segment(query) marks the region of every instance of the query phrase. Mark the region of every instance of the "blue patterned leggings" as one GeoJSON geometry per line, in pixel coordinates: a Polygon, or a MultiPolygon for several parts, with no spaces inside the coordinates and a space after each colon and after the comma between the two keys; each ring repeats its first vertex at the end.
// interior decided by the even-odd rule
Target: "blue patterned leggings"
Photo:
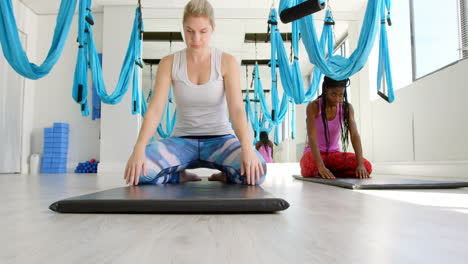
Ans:
{"type": "MultiPolygon", "coordinates": [[[[217,169],[227,174],[227,183],[246,184],[246,175],[240,175],[241,163],[241,145],[237,138],[233,135],[226,135],[218,137],[202,139],[197,139],[177,137],[170,137],[146,146],[146,176],[140,175],[139,184],[152,184],[179,183],[179,172],[186,169],[201,168],[206,168],[217,169]]],[[[256,152],[262,164],[265,174],[266,172],[266,164],[264,160],[258,152],[256,152]]],[[[265,180],[265,175],[260,175],[260,181],[255,184],[260,184],[265,180]]]]}

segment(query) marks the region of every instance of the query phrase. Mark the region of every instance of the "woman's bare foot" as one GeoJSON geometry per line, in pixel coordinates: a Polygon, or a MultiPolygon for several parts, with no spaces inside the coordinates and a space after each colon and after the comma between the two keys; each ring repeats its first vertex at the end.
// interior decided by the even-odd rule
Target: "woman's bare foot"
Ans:
{"type": "Polygon", "coordinates": [[[197,174],[189,172],[185,170],[181,170],[179,174],[179,183],[182,183],[190,181],[200,181],[202,180],[197,174]]]}
{"type": "Polygon", "coordinates": [[[213,174],[207,179],[210,181],[219,181],[225,183],[227,182],[227,178],[226,173],[222,172],[217,173],[213,174]]]}

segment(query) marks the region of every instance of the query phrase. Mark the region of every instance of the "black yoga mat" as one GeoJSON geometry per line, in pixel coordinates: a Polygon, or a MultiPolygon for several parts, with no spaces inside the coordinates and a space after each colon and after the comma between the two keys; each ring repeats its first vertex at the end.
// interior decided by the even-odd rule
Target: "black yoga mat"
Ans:
{"type": "Polygon", "coordinates": [[[292,175],[295,179],[340,187],[351,189],[446,189],[468,187],[468,182],[458,181],[438,181],[432,180],[410,179],[404,179],[393,177],[375,177],[368,179],[341,178],[333,179],[326,179],[315,177],[310,177],[306,178],[298,175],[292,175]]]}
{"type": "Polygon", "coordinates": [[[274,197],[259,186],[253,186],[229,184],[224,184],[217,182],[209,182],[204,181],[182,184],[148,185],[122,187],[70,198],[58,201],[50,205],[49,209],[56,212],[67,213],[262,213],[279,211],[287,209],[289,206],[288,202],[282,199],[274,197]]]}

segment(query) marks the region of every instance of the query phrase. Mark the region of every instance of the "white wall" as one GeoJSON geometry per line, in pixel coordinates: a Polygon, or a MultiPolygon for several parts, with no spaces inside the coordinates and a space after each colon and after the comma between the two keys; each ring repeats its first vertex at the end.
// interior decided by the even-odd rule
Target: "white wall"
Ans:
{"type": "MultiPolygon", "coordinates": [[[[376,74],[378,50],[377,42],[366,66],[350,80],[354,83],[352,98],[355,109],[365,157],[373,162],[374,172],[382,174],[416,175],[446,177],[467,177],[465,172],[468,167],[468,140],[466,136],[468,129],[468,125],[463,121],[468,111],[464,106],[465,100],[468,93],[463,87],[467,80],[466,72],[468,67],[468,62],[464,60],[449,66],[403,87],[395,92],[395,101],[390,104],[375,96],[376,90],[376,74]]],[[[356,41],[351,37],[360,32],[361,23],[350,23],[349,30],[351,49],[355,49],[356,41]]],[[[393,75],[394,79],[398,78],[407,83],[407,76],[393,75]]],[[[400,50],[395,48],[389,52],[407,52],[408,49],[400,50]]],[[[394,63],[393,68],[402,66],[394,63]]]]}
{"type": "MultiPolygon", "coordinates": [[[[19,173],[21,170],[21,152],[22,148],[21,144],[22,136],[23,102],[25,78],[15,72],[6,59],[0,59],[0,145],[2,150],[0,153],[0,173],[19,173]]],[[[21,32],[18,32],[20,42],[20,46],[27,47],[27,40],[26,35],[21,32]]]]}
{"type": "MultiPolygon", "coordinates": [[[[31,134],[33,130],[34,94],[35,96],[35,82],[28,79],[24,79],[23,103],[22,114],[21,157],[21,173],[28,173],[28,159],[31,153],[31,134]]],[[[26,42],[23,47],[30,61],[40,65],[37,61],[35,45],[37,41],[38,34],[37,33],[38,29],[37,16],[29,9],[17,0],[13,0],[12,2],[17,25],[20,32],[23,33],[26,38],[26,42]]],[[[3,53],[1,54],[1,59],[4,60],[3,53]]]]}
{"type": "Polygon", "coordinates": [[[416,81],[412,84],[397,91],[395,103],[390,104],[377,100],[370,104],[374,115],[365,129],[373,131],[373,144],[374,160],[382,173],[397,173],[420,174],[436,176],[453,176],[466,177],[466,170],[468,166],[468,125],[465,121],[468,111],[465,106],[468,92],[464,87],[468,80],[466,73],[468,69],[468,61],[464,60],[416,81]]]}
{"type": "MultiPolygon", "coordinates": [[[[130,85],[129,90],[120,103],[116,105],[102,105],[101,136],[100,152],[101,156],[101,162],[98,167],[99,172],[119,172],[123,173],[126,162],[132,151],[137,137],[140,124],[140,115],[131,115],[131,94],[132,85],[130,85]]],[[[134,6],[121,6],[117,7],[104,7],[103,28],[103,74],[107,89],[110,95],[115,89],[121,69],[122,63],[127,50],[133,24],[135,10],[134,6]]]]}
{"type": "MultiPolygon", "coordinates": [[[[33,122],[31,148],[32,153],[43,153],[43,128],[52,126],[54,122],[64,122],[70,124],[69,146],[68,161],[67,168],[74,169],[77,165],[77,163],[95,158],[100,159],[99,146],[100,120],[91,120],[91,114],[87,117],[81,116],[80,107],[74,101],[72,97],[72,89],[77,50],[78,46],[76,41],[77,37],[77,15],[75,15],[73,21],[67,41],[62,54],[60,58],[50,74],[43,78],[35,81],[35,94],[33,102],[34,106],[33,115],[33,122]]],[[[32,45],[36,47],[37,56],[39,61],[43,61],[49,50],[55,27],[57,15],[44,15],[38,16],[36,25],[38,25],[37,29],[38,35],[37,41],[32,45]]],[[[102,14],[93,14],[96,23],[93,29],[95,39],[98,52],[102,51],[102,14]]],[[[89,102],[91,106],[91,91],[89,90],[89,102]]]]}

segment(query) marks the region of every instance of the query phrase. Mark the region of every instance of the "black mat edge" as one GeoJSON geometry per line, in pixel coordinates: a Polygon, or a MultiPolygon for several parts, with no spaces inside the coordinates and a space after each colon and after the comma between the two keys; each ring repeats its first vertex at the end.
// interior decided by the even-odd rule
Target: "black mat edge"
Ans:
{"type": "Polygon", "coordinates": [[[179,200],[175,199],[161,200],[107,200],[103,199],[95,200],[86,200],[82,199],[78,200],[67,199],[58,201],[50,205],[49,209],[56,212],[65,213],[248,213],[260,213],[273,212],[285,210],[290,206],[288,202],[279,198],[265,198],[261,199],[197,199],[191,200],[187,199],[179,200]]]}

